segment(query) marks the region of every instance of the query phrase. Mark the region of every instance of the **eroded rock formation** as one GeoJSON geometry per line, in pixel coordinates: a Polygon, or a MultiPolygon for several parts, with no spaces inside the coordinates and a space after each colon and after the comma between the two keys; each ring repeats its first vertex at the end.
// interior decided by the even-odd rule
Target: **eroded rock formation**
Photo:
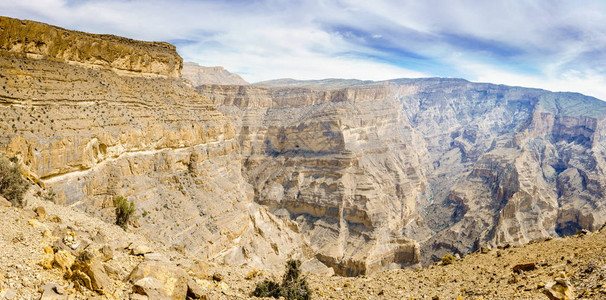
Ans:
{"type": "Polygon", "coordinates": [[[16,54],[21,54],[26,57],[56,61],[96,69],[109,69],[122,74],[128,74],[154,76],[179,77],[182,66],[182,58],[177,54],[173,45],[163,42],[143,42],[112,35],[99,35],[67,30],[46,24],[32,21],[20,20],[5,17],[0,19],[0,50],[16,54]]]}
{"type": "Polygon", "coordinates": [[[196,92],[181,76],[181,59],[170,44],[142,42],[117,37],[74,32],[40,23],[0,17],[0,153],[18,159],[28,179],[55,190],[57,203],[73,206],[105,220],[113,221],[112,199],[119,195],[135,201],[139,218],[135,231],[155,241],[201,259],[266,268],[279,265],[289,256],[314,257],[313,268],[324,271],[318,260],[343,275],[358,275],[430,261],[450,252],[462,254],[488,246],[524,243],[549,236],[570,235],[582,228],[593,230],[605,222],[606,103],[577,94],[473,83],[457,79],[408,79],[373,82],[350,80],[297,81],[280,80],[254,85],[199,85],[196,92]]]}
{"type": "Polygon", "coordinates": [[[417,152],[415,143],[424,144],[423,139],[407,126],[398,101],[391,93],[391,88],[383,83],[342,88],[317,87],[275,88],[252,86],[199,86],[198,91],[210,98],[228,115],[234,120],[245,160],[244,167],[246,177],[255,188],[255,200],[269,207],[276,214],[296,221],[309,239],[317,258],[343,275],[354,275],[368,273],[387,267],[401,267],[416,263],[419,258],[419,248],[416,242],[404,236],[415,236],[422,220],[417,213],[417,204],[425,200],[426,182],[421,153],[417,152]]]}
{"type": "Polygon", "coordinates": [[[429,172],[429,185],[434,194],[434,204],[426,208],[426,220],[437,233],[423,245],[424,259],[435,259],[448,252],[463,253],[474,251],[484,244],[495,246],[510,243],[524,243],[550,236],[574,234],[580,228],[594,230],[606,221],[604,194],[605,180],[604,176],[606,103],[594,98],[572,93],[554,93],[542,90],[472,83],[463,80],[427,79],[398,81],[401,87],[400,99],[413,127],[422,132],[427,143],[432,165],[429,172]]]}
{"type": "Polygon", "coordinates": [[[393,256],[373,253],[391,253],[389,241],[397,240],[396,233],[422,243],[421,261],[427,262],[448,253],[466,253],[482,246],[522,243],[550,236],[574,234],[580,228],[594,229],[605,222],[604,175],[606,104],[594,98],[571,93],[553,93],[541,90],[473,83],[464,80],[435,78],[394,80],[380,83],[345,80],[303,81],[279,80],[252,86],[199,86],[198,91],[212,99],[224,113],[234,120],[245,160],[244,166],[247,179],[255,188],[257,202],[267,205],[277,214],[297,221],[308,236],[320,259],[329,265],[348,266],[340,273],[347,274],[374,270],[373,257],[381,257],[382,265],[397,262],[393,256]],[[387,245],[378,250],[372,245],[387,245]]]}
{"type": "Polygon", "coordinates": [[[112,199],[119,195],[135,201],[141,226],[135,230],[157,242],[173,246],[201,258],[236,264],[248,263],[260,267],[279,266],[286,257],[302,252],[301,247],[305,244],[296,232],[296,224],[280,220],[253,201],[253,188],[242,178],[240,147],[230,121],[219,112],[209,100],[199,95],[180,79],[181,60],[173,46],[163,43],[140,42],[118,37],[93,35],[65,30],[44,24],[0,17],[0,154],[18,158],[29,178],[56,191],[56,202],[78,207],[111,223],[114,217],[112,199]]]}

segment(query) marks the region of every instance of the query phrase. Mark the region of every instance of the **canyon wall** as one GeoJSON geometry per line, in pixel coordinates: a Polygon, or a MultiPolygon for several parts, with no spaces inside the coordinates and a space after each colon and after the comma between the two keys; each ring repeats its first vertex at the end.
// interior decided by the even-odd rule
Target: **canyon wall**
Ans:
{"type": "Polygon", "coordinates": [[[434,194],[434,203],[425,209],[425,218],[436,234],[423,244],[423,256],[424,260],[437,259],[446,253],[465,253],[486,246],[525,243],[551,236],[575,234],[581,228],[594,230],[606,221],[606,205],[603,192],[606,185],[604,176],[606,103],[594,98],[572,93],[554,93],[542,90],[472,83],[463,80],[428,79],[395,81],[400,87],[400,99],[413,127],[424,135],[433,165],[428,172],[429,184],[434,194]]]}
{"type": "Polygon", "coordinates": [[[250,86],[224,86],[202,85],[196,89],[209,98],[234,121],[244,157],[244,174],[255,189],[255,199],[286,219],[296,220],[307,235],[321,260],[343,274],[356,274],[414,261],[374,253],[393,253],[390,247],[372,248],[406,238],[420,242],[422,250],[420,260],[424,263],[438,259],[446,253],[464,254],[482,247],[523,243],[551,236],[574,234],[580,228],[595,229],[606,221],[604,194],[604,172],[606,103],[593,98],[571,93],[554,93],[542,90],[474,83],[458,79],[429,78],[392,80],[378,83],[349,80],[296,81],[278,80],[250,86]],[[383,262],[376,266],[377,256],[383,262]]]}
{"type": "Polygon", "coordinates": [[[28,179],[55,191],[55,202],[80,209],[109,222],[114,222],[113,197],[124,196],[135,201],[137,219],[132,229],[154,241],[206,260],[265,268],[281,265],[287,257],[315,258],[342,275],[368,274],[382,269],[403,267],[438,259],[446,253],[467,253],[483,247],[523,243],[552,236],[574,234],[579,228],[595,229],[606,221],[606,204],[604,200],[606,143],[606,103],[581,95],[438,78],[393,80],[382,82],[334,79],[317,81],[279,80],[252,85],[232,85],[218,77],[215,85],[181,79],[182,61],[172,45],[70,31],[40,23],[0,17],[0,154],[16,158],[28,179]]]}
{"type": "Polygon", "coordinates": [[[0,17],[0,154],[19,159],[27,178],[56,192],[55,202],[79,208],[109,222],[114,220],[113,197],[120,195],[134,201],[137,209],[135,231],[158,243],[179,249],[200,258],[234,264],[247,263],[260,268],[281,265],[288,256],[305,254],[305,241],[301,239],[295,222],[283,222],[253,201],[253,189],[242,177],[240,147],[231,122],[219,112],[207,98],[202,97],[180,79],[181,60],[173,46],[163,43],[140,42],[118,37],[72,32],[44,24],[0,17]]]}
{"type": "Polygon", "coordinates": [[[21,54],[26,57],[66,63],[96,69],[110,69],[121,74],[127,74],[178,78],[181,74],[182,59],[176,52],[175,46],[164,42],[143,42],[112,35],[101,35],[72,31],[42,23],[24,20],[19,20],[5,17],[0,19],[0,51],[21,54]]]}
{"type": "Polygon", "coordinates": [[[384,268],[409,266],[419,261],[419,245],[408,237],[417,236],[421,229],[422,220],[418,214],[418,205],[425,200],[426,182],[422,153],[417,152],[415,143],[424,144],[423,139],[408,127],[392,88],[384,84],[374,84],[339,88],[328,86],[274,88],[258,86],[228,86],[204,85],[197,88],[200,93],[214,101],[219,108],[235,122],[244,159],[244,174],[255,190],[255,200],[271,209],[273,213],[289,220],[295,220],[310,242],[316,257],[341,275],[356,275],[370,273],[384,268]]]}

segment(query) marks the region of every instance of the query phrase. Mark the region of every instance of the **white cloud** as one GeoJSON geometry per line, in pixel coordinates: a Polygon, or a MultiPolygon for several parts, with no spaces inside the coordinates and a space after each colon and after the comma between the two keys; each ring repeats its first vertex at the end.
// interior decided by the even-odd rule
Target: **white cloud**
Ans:
{"type": "Polygon", "coordinates": [[[576,92],[602,99],[606,99],[606,74],[596,72],[589,70],[572,70],[562,73],[555,73],[538,76],[534,76],[513,72],[496,66],[484,64],[460,58],[453,58],[451,62],[456,65],[463,72],[469,75],[466,77],[471,81],[537,88],[558,92],[576,92]]]}
{"type": "Polygon", "coordinates": [[[514,85],[539,87],[554,90],[576,91],[606,99],[606,1],[535,1],[399,0],[314,0],[297,2],[274,0],[251,1],[133,0],[2,0],[0,4],[0,14],[20,18],[37,20],[72,29],[98,33],[111,33],[144,40],[191,41],[178,43],[178,50],[185,58],[206,65],[222,65],[231,71],[240,72],[249,82],[286,77],[305,79],[335,77],[370,79],[384,79],[396,77],[447,76],[514,85]]]}

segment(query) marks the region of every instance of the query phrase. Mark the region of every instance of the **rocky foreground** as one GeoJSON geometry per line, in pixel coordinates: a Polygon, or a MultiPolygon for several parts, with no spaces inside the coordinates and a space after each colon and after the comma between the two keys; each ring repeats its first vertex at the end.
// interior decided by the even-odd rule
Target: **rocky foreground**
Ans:
{"type": "MultiPolygon", "coordinates": [[[[232,266],[220,264],[208,264],[188,256],[179,249],[167,247],[154,248],[154,244],[141,236],[73,209],[54,204],[36,195],[45,193],[34,186],[25,197],[29,204],[24,208],[15,208],[0,199],[0,246],[3,250],[0,257],[0,299],[183,299],[248,299],[256,284],[265,279],[280,280],[283,269],[261,271],[251,266],[232,266]]],[[[383,271],[368,276],[352,277],[327,276],[305,273],[315,299],[549,299],[547,293],[560,300],[566,295],[584,299],[606,299],[606,228],[594,232],[583,231],[574,236],[544,240],[521,246],[483,249],[462,258],[454,257],[451,264],[437,263],[425,268],[383,271]]]]}

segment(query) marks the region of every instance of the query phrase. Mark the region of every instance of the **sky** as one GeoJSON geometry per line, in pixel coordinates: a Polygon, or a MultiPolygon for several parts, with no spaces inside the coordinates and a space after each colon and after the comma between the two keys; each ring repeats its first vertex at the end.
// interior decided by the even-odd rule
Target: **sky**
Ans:
{"type": "Polygon", "coordinates": [[[446,0],[387,1],[377,0],[320,0],[294,1],[264,0],[260,1],[244,0],[225,1],[205,0],[0,0],[0,15],[43,22],[70,29],[94,33],[114,34],[142,40],[167,41],[177,46],[177,50],[185,61],[193,61],[205,66],[222,66],[251,82],[281,78],[308,79],[337,78],[353,78],[367,80],[382,80],[406,77],[456,77],[473,81],[541,88],[549,90],[578,92],[606,100],[606,0],[562,1],[526,1],[504,0],[478,1],[446,0]]]}

